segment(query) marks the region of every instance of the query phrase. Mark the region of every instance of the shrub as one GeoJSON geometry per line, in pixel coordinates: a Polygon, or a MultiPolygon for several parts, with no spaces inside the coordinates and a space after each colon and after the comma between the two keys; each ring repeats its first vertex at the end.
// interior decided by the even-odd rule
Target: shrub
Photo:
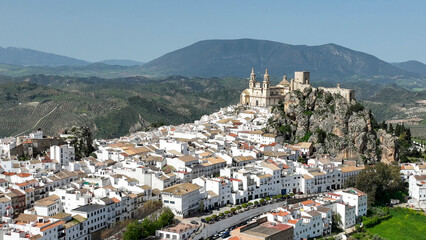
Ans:
{"type": "Polygon", "coordinates": [[[213,219],[217,218],[217,215],[214,214],[210,217],[213,219]]]}
{"type": "Polygon", "coordinates": [[[236,210],[240,210],[242,207],[241,206],[237,206],[236,209],[236,210]]]}
{"type": "Polygon", "coordinates": [[[230,212],[231,211],[227,210],[226,209],[225,214],[230,214],[230,212]]]}
{"type": "Polygon", "coordinates": [[[235,212],[236,210],[236,208],[231,208],[230,210],[231,212],[235,212]]]}
{"type": "Polygon", "coordinates": [[[245,203],[241,205],[243,208],[247,208],[248,206],[249,205],[245,203]]]}
{"type": "Polygon", "coordinates": [[[318,129],[314,132],[316,132],[318,140],[318,143],[324,143],[325,140],[327,135],[325,131],[321,129],[318,129]]]}
{"type": "Polygon", "coordinates": [[[221,217],[224,216],[224,213],[220,212],[222,213],[219,213],[220,218],[221,217]]]}
{"type": "Polygon", "coordinates": [[[364,218],[363,223],[365,227],[369,228],[373,227],[378,224],[379,224],[384,220],[390,219],[393,216],[389,215],[385,215],[387,216],[377,217],[377,216],[370,218],[364,218]]]}
{"type": "Polygon", "coordinates": [[[355,112],[359,112],[364,110],[365,109],[363,105],[362,104],[357,102],[357,103],[354,104],[350,106],[348,110],[348,114],[350,115],[355,112]]]}
{"type": "Polygon", "coordinates": [[[282,198],[283,196],[284,195],[280,194],[276,196],[279,198],[282,198]]]}
{"type": "Polygon", "coordinates": [[[205,220],[207,222],[211,221],[213,219],[210,217],[206,217],[205,220]]]}
{"type": "Polygon", "coordinates": [[[254,204],[257,205],[260,203],[258,201],[254,201],[254,204]]]}
{"type": "Polygon", "coordinates": [[[328,104],[332,101],[333,101],[334,98],[333,97],[331,94],[327,94],[326,98],[325,99],[326,104],[328,104]]]}
{"type": "Polygon", "coordinates": [[[307,142],[312,135],[312,132],[308,131],[303,137],[299,139],[299,142],[307,142]]]}
{"type": "Polygon", "coordinates": [[[303,113],[309,117],[313,114],[313,112],[309,110],[305,110],[303,113]]]}
{"type": "Polygon", "coordinates": [[[266,197],[265,199],[266,201],[270,201],[272,199],[270,197],[266,197]]]}
{"type": "Polygon", "coordinates": [[[253,202],[249,202],[248,205],[251,206],[253,205],[253,202]]]}

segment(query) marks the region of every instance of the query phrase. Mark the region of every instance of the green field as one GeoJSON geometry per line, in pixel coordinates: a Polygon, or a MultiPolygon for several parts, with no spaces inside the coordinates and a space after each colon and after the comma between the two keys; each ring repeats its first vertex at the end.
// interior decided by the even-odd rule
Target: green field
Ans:
{"type": "Polygon", "coordinates": [[[419,240],[426,239],[426,215],[419,213],[417,213],[413,210],[401,208],[389,209],[391,216],[393,217],[388,220],[386,220],[377,225],[373,227],[368,229],[368,232],[375,234],[387,239],[392,240],[419,240]]]}

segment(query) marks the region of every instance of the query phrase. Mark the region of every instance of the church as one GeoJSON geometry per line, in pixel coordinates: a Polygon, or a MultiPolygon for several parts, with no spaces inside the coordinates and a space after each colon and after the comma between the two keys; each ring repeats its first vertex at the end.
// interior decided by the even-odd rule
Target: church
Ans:
{"type": "MultiPolygon", "coordinates": [[[[275,86],[270,86],[268,70],[266,68],[262,84],[256,81],[256,75],[252,67],[252,71],[250,75],[249,88],[244,90],[241,94],[240,101],[241,105],[265,107],[274,106],[279,104],[280,100],[284,99],[285,96],[288,92],[296,90],[303,91],[306,87],[311,87],[310,80],[310,72],[302,71],[297,71],[294,75],[294,79],[288,81],[286,76],[284,76],[282,81],[275,86]]],[[[347,89],[341,88],[339,84],[337,84],[337,88],[324,88],[322,87],[318,88],[333,94],[338,94],[344,97],[349,102],[355,99],[355,91],[351,89],[347,89]]]]}

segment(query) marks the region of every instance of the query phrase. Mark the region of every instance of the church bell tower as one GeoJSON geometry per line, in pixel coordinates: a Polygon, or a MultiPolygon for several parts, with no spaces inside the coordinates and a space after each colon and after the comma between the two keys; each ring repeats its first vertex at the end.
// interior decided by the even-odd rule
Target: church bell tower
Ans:
{"type": "Polygon", "coordinates": [[[256,76],[254,70],[254,68],[252,68],[252,71],[250,75],[249,88],[251,88],[251,89],[255,87],[256,85],[256,76]]]}
{"type": "Polygon", "coordinates": [[[263,81],[263,89],[269,89],[270,84],[268,71],[266,68],[263,81]]]}

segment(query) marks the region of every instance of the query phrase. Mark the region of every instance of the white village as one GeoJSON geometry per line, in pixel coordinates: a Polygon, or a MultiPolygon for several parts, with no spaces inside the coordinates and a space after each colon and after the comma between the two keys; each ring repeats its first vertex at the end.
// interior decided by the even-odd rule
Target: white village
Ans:
{"type": "MultiPolygon", "coordinates": [[[[223,108],[194,122],[173,126],[163,126],[153,131],[136,133],[116,139],[95,139],[94,144],[96,149],[93,155],[76,160],[74,146],[65,140],[70,136],[64,134],[59,137],[44,136],[42,130],[27,135],[0,139],[0,238],[4,240],[56,239],[71,240],[99,239],[95,234],[123,221],[134,219],[141,214],[139,210],[149,203],[158,202],[174,214],[174,223],[156,230],[154,238],[171,240],[226,239],[238,240],[269,239],[299,240],[323,237],[331,233],[333,215],[340,216],[339,226],[344,229],[354,228],[367,213],[367,194],[355,188],[344,188],[345,183],[350,178],[359,174],[365,167],[352,160],[339,158],[328,154],[315,154],[312,142],[284,143],[282,136],[264,132],[264,127],[271,116],[271,107],[280,103],[287,92],[310,87],[309,72],[295,72],[295,80],[287,81],[286,77],[275,87],[269,87],[269,76],[266,70],[262,86],[256,81],[254,72],[250,75],[249,88],[242,93],[240,104],[223,108]],[[21,158],[39,152],[37,157],[21,158]]],[[[401,168],[401,174],[409,185],[410,204],[418,208],[426,208],[426,165],[404,164],[401,168]]],[[[355,91],[338,87],[323,90],[342,96],[349,101],[354,99],[355,91]]]]}

